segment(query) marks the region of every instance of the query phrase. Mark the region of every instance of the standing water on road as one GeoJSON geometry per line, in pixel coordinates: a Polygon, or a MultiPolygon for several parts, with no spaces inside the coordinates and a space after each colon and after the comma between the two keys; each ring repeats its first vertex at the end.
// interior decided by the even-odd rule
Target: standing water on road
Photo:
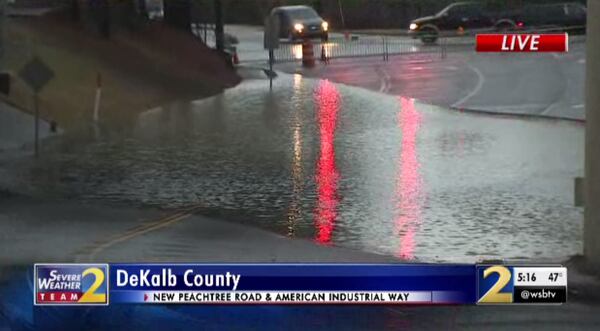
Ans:
{"type": "Polygon", "coordinates": [[[35,168],[21,170],[20,176],[44,194],[97,201],[120,202],[170,208],[199,204],[205,207],[206,213],[263,227],[291,237],[311,238],[322,244],[343,246],[415,260],[472,262],[482,257],[505,258],[560,258],[581,252],[582,211],[573,206],[573,178],[582,174],[583,130],[578,124],[556,121],[515,119],[465,114],[422,104],[408,98],[388,96],[322,80],[310,80],[297,75],[280,75],[270,93],[268,80],[249,80],[219,96],[144,112],[129,128],[105,134],[95,141],[77,144],[71,138],[45,155],[35,168]]]}

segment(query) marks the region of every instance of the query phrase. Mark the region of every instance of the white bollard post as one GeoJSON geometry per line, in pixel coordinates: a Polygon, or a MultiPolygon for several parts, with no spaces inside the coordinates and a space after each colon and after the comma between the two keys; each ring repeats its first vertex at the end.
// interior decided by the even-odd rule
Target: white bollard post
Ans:
{"type": "Polygon", "coordinates": [[[93,114],[93,119],[94,123],[98,123],[99,119],[99,112],[101,97],[102,84],[101,75],[102,74],[98,73],[96,83],[97,81],[95,100],[93,114]]]}

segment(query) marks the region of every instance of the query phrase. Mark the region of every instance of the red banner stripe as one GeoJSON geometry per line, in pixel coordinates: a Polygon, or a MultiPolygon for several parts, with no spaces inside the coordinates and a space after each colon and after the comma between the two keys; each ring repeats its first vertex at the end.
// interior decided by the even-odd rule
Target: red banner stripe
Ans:
{"type": "Polygon", "coordinates": [[[568,33],[562,33],[560,34],[480,34],[476,36],[476,51],[479,52],[568,52],[568,33]]]}

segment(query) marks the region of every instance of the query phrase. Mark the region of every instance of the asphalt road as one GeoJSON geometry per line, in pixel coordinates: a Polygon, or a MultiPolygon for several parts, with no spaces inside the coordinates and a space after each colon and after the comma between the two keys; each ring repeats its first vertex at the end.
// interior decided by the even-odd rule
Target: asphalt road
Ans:
{"type": "MultiPolygon", "coordinates": [[[[450,108],[505,114],[533,115],[581,120],[585,119],[584,94],[585,54],[585,36],[575,36],[571,38],[569,53],[531,54],[483,54],[475,52],[472,37],[452,38],[442,41],[436,46],[424,46],[418,41],[405,37],[386,37],[391,48],[389,61],[384,61],[381,54],[381,36],[357,35],[358,41],[344,41],[343,35],[333,34],[331,44],[324,49],[332,57],[327,65],[318,60],[315,69],[304,69],[298,60],[302,57],[302,46],[284,44],[276,53],[286,61],[279,61],[275,69],[289,73],[299,73],[308,77],[329,79],[335,82],[361,87],[385,93],[414,98],[424,102],[450,108]],[[440,43],[447,45],[447,56],[442,58],[440,43]],[[377,55],[367,57],[355,56],[368,53],[377,55]]],[[[268,55],[262,48],[262,30],[257,27],[230,26],[227,31],[239,37],[238,52],[243,65],[264,66],[268,55]]]]}
{"type": "Polygon", "coordinates": [[[175,210],[165,210],[76,202],[64,200],[41,199],[6,195],[0,192],[0,281],[4,279],[2,271],[13,266],[28,265],[38,262],[146,262],[163,262],[167,263],[195,261],[208,263],[275,262],[363,262],[381,263],[396,261],[396,258],[348,249],[318,246],[307,240],[290,240],[284,236],[256,228],[197,215],[203,209],[193,205],[175,210]]]}
{"type": "Polygon", "coordinates": [[[567,54],[479,54],[470,50],[449,52],[445,59],[428,53],[392,56],[388,62],[383,61],[378,57],[331,60],[328,65],[319,64],[313,69],[303,69],[296,63],[278,64],[277,69],[288,72],[296,72],[311,77],[326,78],[336,82],[358,86],[386,93],[412,97],[424,102],[452,108],[504,114],[533,115],[581,120],[585,119],[584,94],[585,60],[585,44],[575,42],[567,54]]]}
{"type": "MultiPolygon", "coordinates": [[[[34,139],[34,130],[35,126],[34,117],[30,114],[24,112],[4,102],[0,102],[0,159],[17,154],[22,154],[22,148],[26,145],[31,146],[34,139]]],[[[54,134],[50,130],[50,124],[41,118],[39,124],[39,138],[43,139],[54,134]]]]}

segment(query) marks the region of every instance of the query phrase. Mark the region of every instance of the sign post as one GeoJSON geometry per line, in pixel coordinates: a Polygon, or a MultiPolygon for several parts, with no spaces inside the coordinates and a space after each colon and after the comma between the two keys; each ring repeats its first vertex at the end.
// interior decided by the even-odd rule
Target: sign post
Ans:
{"type": "Polygon", "coordinates": [[[36,157],[39,155],[39,100],[38,93],[36,92],[33,97],[34,105],[35,118],[34,125],[34,153],[36,157]]]}
{"type": "Polygon", "coordinates": [[[34,151],[36,158],[39,154],[39,93],[47,83],[54,78],[54,72],[40,59],[35,55],[19,72],[19,77],[32,89],[34,94],[33,97],[35,118],[34,123],[34,151]]]}
{"type": "Polygon", "coordinates": [[[264,38],[264,48],[268,50],[269,58],[269,71],[268,75],[270,79],[270,88],[272,88],[272,80],[274,75],[273,71],[274,57],[274,49],[279,49],[279,31],[280,23],[278,15],[270,15],[265,19],[264,38]]]}
{"type": "Polygon", "coordinates": [[[4,33],[6,5],[6,0],[0,0],[0,59],[4,59],[3,58],[5,51],[5,42],[4,33]]]}

